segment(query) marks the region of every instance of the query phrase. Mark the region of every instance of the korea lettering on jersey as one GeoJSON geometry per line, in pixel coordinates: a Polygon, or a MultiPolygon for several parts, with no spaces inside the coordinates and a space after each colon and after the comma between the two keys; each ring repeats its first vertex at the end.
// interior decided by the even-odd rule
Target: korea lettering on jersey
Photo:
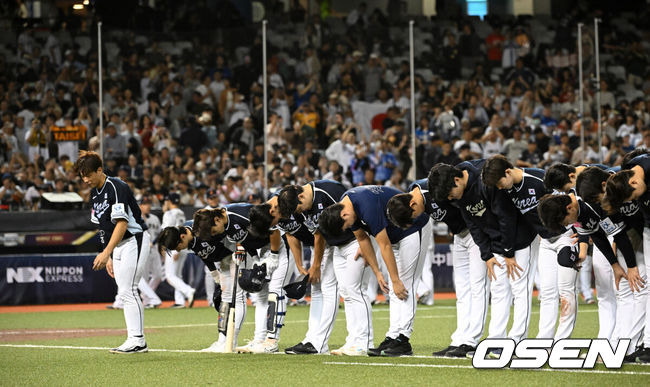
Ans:
{"type": "Polygon", "coordinates": [[[486,206],[483,199],[482,198],[479,202],[473,205],[467,205],[465,208],[468,213],[472,216],[480,217],[484,214],[486,210],[486,206]]]}
{"type": "Polygon", "coordinates": [[[228,240],[235,243],[239,243],[243,241],[248,236],[248,232],[247,230],[242,228],[240,225],[236,223],[232,225],[235,231],[234,233],[229,233],[227,237],[228,240]]]}
{"type": "Polygon", "coordinates": [[[293,234],[299,230],[302,224],[298,222],[295,217],[293,213],[288,219],[281,219],[278,223],[277,227],[283,231],[290,234],[293,234]]]}
{"type": "Polygon", "coordinates": [[[439,207],[437,203],[430,201],[430,202],[426,204],[429,204],[430,210],[429,214],[432,219],[437,222],[442,222],[446,216],[447,215],[447,211],[439,207]]]}

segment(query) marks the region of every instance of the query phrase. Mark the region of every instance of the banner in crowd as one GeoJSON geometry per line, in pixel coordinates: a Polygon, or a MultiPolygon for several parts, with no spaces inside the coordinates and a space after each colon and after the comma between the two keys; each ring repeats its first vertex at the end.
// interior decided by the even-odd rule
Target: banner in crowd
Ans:
{"type": "Polygon", "coordinates": [[[378,116],[385,114],[392,105],[388,103],[374,102],[372,103],[360,101],[354,101],[351,105],[355,121],[360,125],[364,136],[368,139],[373,128],[373,120],[378,116]]]}
{"type": "Polygon", "coordinates": [[[8,255],[0,257],[0,305],[46,304],[67,303],[102,302],[112,301],[116,293],[115,281],[107,275],[106,270],[93,271],[92,266],[95,255],[83,254],[67,254],[61,255],[45,254],[35,255],[8,255]]]}
{"type": "Polygon", "coordinates": [[[82,141],[86,140],[87,132],[87,127],[83,125],[74,125],[72,126],[61,127],[59,126],[51,126],[50,128],[53,138],[55,142],[70,141],[82,141]]]}

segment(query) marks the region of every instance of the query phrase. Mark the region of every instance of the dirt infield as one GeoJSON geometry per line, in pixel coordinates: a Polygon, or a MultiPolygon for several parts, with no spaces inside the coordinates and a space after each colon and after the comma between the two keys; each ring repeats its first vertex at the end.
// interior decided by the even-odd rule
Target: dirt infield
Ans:
{"type": "Polygon", "coordinates": [[[4,343],[17,342],[21,342],[33,340],[44,340],[93,337],[104,336],[123,336],[127,333],[125,329],[13,329],[11,330],[0,330],[0,342],[4,343]]]}
{"type": "MultiPolygon", "coordinates": [[[[87,303],[85,304],[61,304],[39,305],[4,306],[0,306],[0,314],[5,313],[24,313],[47,312],[85,311],[92,310],[104,310],[110,303],[87,303]]],[[[446,293],[435,293],[434,298],[437,300],[444,300],[455,299],[455,293],[448,292],[446,293]]],[[[207,307],[208,303],[207,300],[196,300],[194,306],[195,307],[207,307]]],[[[173,301],[164,301],[160,307],[161,308],[167,308],[173,305],[173,301]]],[[[378,302],[385,302],[385,299],[383,295],[378,295],[378,302]]],[[[250,300],[247,302],[251,305],[250,300]]],[[[310,300],[308,296],[306,300],[310,300]]]]}

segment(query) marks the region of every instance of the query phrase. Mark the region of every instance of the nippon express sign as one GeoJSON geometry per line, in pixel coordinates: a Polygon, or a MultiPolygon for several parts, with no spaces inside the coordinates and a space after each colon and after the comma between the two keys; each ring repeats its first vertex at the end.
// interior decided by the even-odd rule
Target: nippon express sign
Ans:
{"type": "Polygon", "coordinates": [[[78,283],[83,282],[83,275],[84,271],[82,266],[23,266],[21,267],[8,267],[6,270],[6,278],[7,284],[20,283],[20,284],[31,283],[78,283]]]}

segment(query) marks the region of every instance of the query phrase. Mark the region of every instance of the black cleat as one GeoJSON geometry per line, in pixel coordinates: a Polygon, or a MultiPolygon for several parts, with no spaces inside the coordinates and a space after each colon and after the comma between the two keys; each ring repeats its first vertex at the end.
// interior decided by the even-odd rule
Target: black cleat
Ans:
{"type": "Polygon", "coordinates": [[[641,346],[637,347],[635,351],[632,353],[624,357],[624,363],[635,363],[638,356],[642,355],[644,352],[644,348],[643,343],[641,346]]]}
{"type": "Polygon", "coordinates": [[[637,363],[650,363],[650,348],[643,348],[640,353],[637,355],[636,360],[637,363]]]}
{"type": "Polygon", "coordinates": [[[446,348],[440,351],[435,352],[434,351],[432,355],[435,356],[442,357],[446,356],[447,353],[454,350],[458,348],[457,346],[451,346],[451,345],[446,348]]]}
{"type": "Polygon", "coordinates": [[[466,358],[468,353],[468,352],[475,351],[475,347],[466,344],[462,344],[462,345],[451,351],[448,351],[444,356],[448,357],[459,358],[466,358]]]}
{"type": "Polygon", "coordinates": [[[393,344],[388,348],[382,351],[382,355],[392,357],[408,356],[413,355],[413,351],[408,338],[404,335],[400,334],[397,339],[395,339],[393,344]]]}
{"type": "Polygon", "coordinates": [[[381,356],[383,351],[389,348],[394,344],[396,340],[389,337],[386,337],[378,347],[369,349],[367,353],[369,357],[370,356],[373,357],[377,356],[381,356]]]}
{"type": "Polygon", "coordinates": [[[311,343],[300,343],[296,345],[285,349],[285,353],[290,354],[300,355],[317,354],[318,352],[311,343]]]}
{"type": "Polygon", "coordinates": [[[119,347],[115,348],[109,350],[110,353],[117,354],[127,354],[144,353],[148,353],[148,347],[146,343],[144,343],[141,345],[130,345],[126,342],[119,347]]]}

